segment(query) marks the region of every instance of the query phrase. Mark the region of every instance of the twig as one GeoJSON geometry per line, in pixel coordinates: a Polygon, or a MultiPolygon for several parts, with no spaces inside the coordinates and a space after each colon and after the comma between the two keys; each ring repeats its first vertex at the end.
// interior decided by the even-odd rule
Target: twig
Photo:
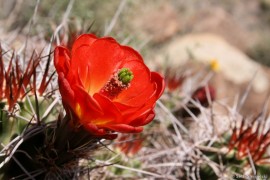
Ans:
{"type": "MultiPolygon", "coordinates": [[[[51,42],[56,38],[58,33],[67,22],[68,17],[72,9],[74,2],[74,0],[70,0],[64,15],[62,21],[58,26],[54,32],[54,34],[51,39],[51,42]]],[[[58,45],[60,44],[60,41],[58,37],[56,40],[58,45]]]]}
{"type": "Polygon", "coordinates": [[[111,21],[109,25],[105,30],[105,31],[104,35],[106,36],[111,33],[111,32],[117,21],[120,15],[124,8],[127,1],[128,0],[122,0],[118,8],[111,21]]]}
{"type": "Polygon", "coordinates": [[[256,170],[253,159],[252,158],[250,153],[249,148],[247,148],[248,158],[253,172],[256,177],[256,170]]]}
{"type": "Polygon", "coordinates": [[[41,119],[42,120],[49,114],[55,105],[59,102],[60,98],[58,95],[55,99],[50,105],[44,113],[41,119]]]}
{"type": "MultiPolygon", "coordinates": [[[[37,14],[37,11],[39,6],[40,0],[37,0],[36,3],[36,4],[32,18],[30,19],[28,32],[26,36],[26,41],[25,39],[24,48],[23,59],[25,62],[26,56],[26,52],[28,43],[29,35],[30,37],[30,32],[32,27],[35,22],[35,18],[37,14]]],[[[24,70],[24,66],[26,63],[24,62],[23,64],[23,68],[24,70]]]]}
{"type": "Polygon", "coordinates": [[[204,151],[217,153],[220,154],[226,154],[228,152],[228,148],[225,147],[220,149],[217,148],[204,146],[200,145],[196,145],[197,148],[204,151]]]}

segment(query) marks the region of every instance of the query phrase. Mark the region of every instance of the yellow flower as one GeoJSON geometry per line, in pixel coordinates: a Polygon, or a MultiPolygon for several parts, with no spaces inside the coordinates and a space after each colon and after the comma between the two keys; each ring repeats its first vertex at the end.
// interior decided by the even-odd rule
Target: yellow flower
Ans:
{"type": "Polygon", "coordinates": [[[211,70],[216,72],[220,70],[220,66],[218,60],[216,59],[212,59],[211,61],[210,59],[209,66],[211,70]]]}

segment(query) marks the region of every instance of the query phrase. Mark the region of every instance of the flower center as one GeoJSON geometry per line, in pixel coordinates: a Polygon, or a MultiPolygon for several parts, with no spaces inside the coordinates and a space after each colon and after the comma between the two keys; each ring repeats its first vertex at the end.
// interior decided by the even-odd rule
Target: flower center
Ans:
{"type": "Polygon", "coordinates": [[[132,72],[127,68],[123,68],[114,73],[113,76],[111,78],[99,92],[106,96],[112,99],[116,98],[122,91],[127,89],[130,85],[131,80],[135,77],[134,76],[132,72]]]}

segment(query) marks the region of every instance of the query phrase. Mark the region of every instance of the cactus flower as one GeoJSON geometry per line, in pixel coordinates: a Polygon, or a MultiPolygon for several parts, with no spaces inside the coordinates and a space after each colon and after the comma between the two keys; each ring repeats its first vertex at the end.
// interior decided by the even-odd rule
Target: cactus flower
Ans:
{"type": "Polygon", "coordinates": [[[57,46],[54,53],[54,63],[58,74],[59,88],[63,103],[67,113],[76,125],[81,125],[91,133],[98,135],[104,135],[108,131],[112,131],[130,133],[143,131],[143,126],[152,121],[155,115],[154,110],[155,103],[164,91],[164,80],[157,72],[151,72],[144,63],[140,54],[133,49],[127,46],[123,46],[118,43],[111,37],[98,38],[91,34],[84,34],[76,39],[71,50],[61,46],[57,46]]]}

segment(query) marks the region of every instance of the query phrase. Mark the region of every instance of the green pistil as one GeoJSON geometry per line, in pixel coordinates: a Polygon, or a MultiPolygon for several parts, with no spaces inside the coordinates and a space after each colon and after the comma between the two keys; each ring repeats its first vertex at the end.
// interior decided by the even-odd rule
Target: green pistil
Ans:
{"type": "Polygon", "coordinates": [[[124,84],[129,84],[134,77],[133,73],[127,68],[123,68],[119,71],[118,76],[118,80],[122,82],[124,84]]]}

